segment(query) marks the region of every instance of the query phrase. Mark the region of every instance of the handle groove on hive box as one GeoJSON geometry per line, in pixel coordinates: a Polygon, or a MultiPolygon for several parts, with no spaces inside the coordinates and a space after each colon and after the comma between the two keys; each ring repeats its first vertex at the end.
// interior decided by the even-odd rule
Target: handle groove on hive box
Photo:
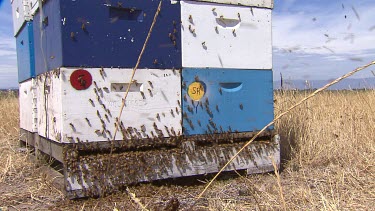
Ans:
{"type": "Polygon", "coordinates": [[[120,20],[131,21],[143,22],[144,12],[141,10],[134,8],[125,8],[119,7],[109,6],[109,15],[112,23],[113,22],[120,20]]]}
{"type": "Polygon", "coordinates": [[[243,84],[239,82],[230,82],[226,83],[219,83],[220,86],[223,91],[228,92],[236,92],[241,90],[243,86],[243,84]]]}

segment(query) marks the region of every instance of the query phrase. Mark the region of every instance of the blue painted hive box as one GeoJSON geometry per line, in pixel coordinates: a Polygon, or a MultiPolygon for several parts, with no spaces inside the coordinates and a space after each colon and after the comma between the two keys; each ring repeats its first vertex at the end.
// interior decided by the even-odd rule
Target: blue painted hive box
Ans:
{"type": "Polygon", "coordinates": [[[33,77],[35,77],[35,64],[34,49],[33,26],[33,22],[26,22],[23,27],[18,34],[16,38],[17,61],[18,69],[18,78],[19,82],[22,82],[27,80],[33,77]]]}
{"type": "MultiPolygon", "coordinates": [[[[39,10],[34,17],[35,50],[36,58],[36,70],[38,75],[45,72],[61,67],[110,67],[133,68],[135,65],[144,43],[160,1],[138,0],[116,1],[112,0],[104,1],[82,0],[77,1],[49,0],[43,5],[43,18],[39,10]]],[[[175,2],[163,1],[160,13],[141,61],[139,68],[164,69],[181,68],[181,52],[180,25],[180,4],[175,2]]]]}
{"type": "Polygon", "coordinates": [[[273,110],[273,93],[272,70],[247,70],[225,69],[206,69],[188,68],[182,70],[182,94],[183,98],[182,102],[183,120],[184,135],[191,135],[212,134],[232,132],[247,132],[260,130],[266,125],[273,120],[274,115],[273,110]]]}

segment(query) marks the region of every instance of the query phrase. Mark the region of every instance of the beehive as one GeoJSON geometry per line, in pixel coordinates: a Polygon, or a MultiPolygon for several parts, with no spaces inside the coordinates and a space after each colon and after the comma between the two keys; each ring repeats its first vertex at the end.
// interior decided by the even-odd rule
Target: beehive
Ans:
{"type": "MultiPolygon", "coordinates": [[[[19,101],[35,105],[31,119],[26,106],[21,108],[21,139],[61,162],[64,170],[65,189],[70,197],[90,196],[118,190],[124,185],[136,182],[212,173],[217,171],[242,145],[273,118],[271,15],[273,0],[256,0],[252,1],[234,0],[181,1],[164,0],[134,78],[130,77],[144,43],[159,2],[142,0],[118,1],[101,1],[83,0],[77,1],[47,0],[42,7],[34,0],[30,2],[33,17],[32,26],[35,59],[35,75],[25,76],[19,88],[34,93],[31,98],[26,94],[21,96],[19,101]],[[129,93],[124,101],[125,90],[129,87],[129,93]],[[123,115],[119,115],[124,104],[123,115]],[[29,127],[30,121],[35,126],[29,127]],[[118,129],[115,137],[116,125],[118,129]]],[[[250,174],[273,170],[270,156],[279,164],[279,141],[271,126],[261,137],[261,141],[250,146],[226,170],[247,169],[250,174]]]]}

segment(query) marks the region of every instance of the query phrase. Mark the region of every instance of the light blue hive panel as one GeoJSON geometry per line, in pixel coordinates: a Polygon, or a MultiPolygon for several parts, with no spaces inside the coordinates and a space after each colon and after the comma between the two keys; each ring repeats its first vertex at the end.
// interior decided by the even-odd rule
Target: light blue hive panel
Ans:
{"type": "Polygon", "coordinates": [[[248,70],[226,69],[199,69],[187,68],[182,70],[182,95],[184,135],[196,135],[209,133],[234,132],[248,132],[262,129],[267,124],[272,121],[274,116],[273,109],[273,95],[272,70],[248,70]],[[191,94],[201,90],[195,89],[194,86],[190,86],[193,82],[198,82],[202,84],[204,89],[204,95],[200,100],[195,101],[191,98],[191,94]],[[191,92],[189,96],[189,87],[191,92]]]}
{"type": "Polygon", "coordinates": [[[35,67],[34,48],[33,27],[33,23],[31,22],[26,22],[26,23],[23,27],[18,34],[16,38],[17,61],[18,69],[18,78],[19,82],[22,82],[29,79],[33,77],[35,77],[35,67]]]}

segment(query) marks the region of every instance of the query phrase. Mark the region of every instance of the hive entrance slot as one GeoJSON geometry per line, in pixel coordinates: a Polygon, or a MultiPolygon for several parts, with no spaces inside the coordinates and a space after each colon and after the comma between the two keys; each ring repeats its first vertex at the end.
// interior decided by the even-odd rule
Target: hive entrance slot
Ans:
{"type": "Polygon", "coordinates": [[[225,18],[219,17],[221,18],[216,18],[216,21],[218,25],[222,28],[231,29],[239,28],[240,22],[240,20],[236,19],[231,19],[225,18]]]}
{"type": "MultiPolygon", "coordinates": [[[[129,83],[112,83],[111,86],[111,91],[114,92],[126,92],[127,89],[129,85],[129,83]]],[[[132,83],[130,87],[129,92],[138,92],[142,91],[143,84],[141,83],[132,83]]]]}
{"type": "Polygon", "coordinates": [[[134,21],[143,22],[143,16],[144,18],[143,11],[138,9],[132,8],[127,8],[115,7],[111,6],[110,8],[109,6],[109,12],[110,18],[112,23],[116,21],[121,20],[134,21]]]}
{"type": "Polygon", "coordinates": [[[239,82],[231,82],[227,83],[221,83],[219,84],[222,90],[228,92],[235,92],[241,90],[243,86],[243,84],[239,82]]]}

